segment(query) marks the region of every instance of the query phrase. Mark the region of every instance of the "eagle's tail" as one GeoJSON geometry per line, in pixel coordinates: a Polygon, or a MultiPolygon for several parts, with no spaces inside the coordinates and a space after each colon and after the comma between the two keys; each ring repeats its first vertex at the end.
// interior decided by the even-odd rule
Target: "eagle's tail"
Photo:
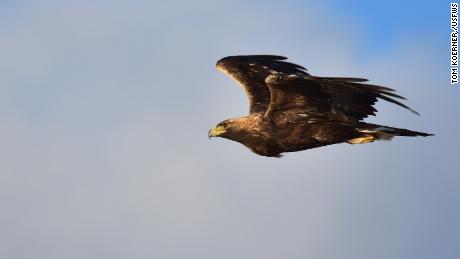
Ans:
{"type": "Polygon", "coordinates": [[[361,144],[371,142],[377,140],[391,140],[395,136],[410,136],[408,137],[421,136],[425,137],[429,136],[433,136],[434,134],[427,133],[398,128],[391,127],[374,124],[366,123],[361,123],[356,129],[363,135],[359,137],[346,141],[351,144],[361,144]]]}

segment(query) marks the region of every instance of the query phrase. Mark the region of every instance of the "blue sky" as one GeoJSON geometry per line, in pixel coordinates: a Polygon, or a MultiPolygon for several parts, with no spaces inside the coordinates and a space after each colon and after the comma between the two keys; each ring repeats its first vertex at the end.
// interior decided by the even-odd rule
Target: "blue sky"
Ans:
{"type": "MultiPolygon", "coordinates": [[[[373,52],[392,52],[397,45],[398,40],[408,37],[409,31],[411,36],[416,35],[423,35],[427,33],[438,35],[435,39],[440,39],[444,35],[449,32],[449,24],[450,1],[398,1],[394,0],[386,1],[360,1],[324,1],[329,5],[337,12],[350,17],[364,27],[365,40],[364,40],[361,53],[370,54],[373,52]]],[[[446,53],[440,49],[439,53],[446,53]]],[[[446,37],[445,42],[449,40],[446,37]]]]}
{"type": "Polygon", "coordinates": [[[459,88],[448,83],[449,4],[436,1],[421,4],[413,2],[357,3],[330,1],[292,1],[288,3],[275,1],[143,1],[45,1],[9,1],[0,3],[0,202],[0,258],[188,258],[290,258],[457,259],[460,210],[458,147],[460,124],[457,120],[459,88]],[[367,121],[434,133],[432,138],[396,138],[392,141],[353,146],[344,144],[289,154],[281,159],[258,157],[239,144],[221,139],[208,140],[207,131],[221,120],[247,113],[247,98],[231,79],[215,70],[215,61],[226,55],[268,53],[286,55],[294,62],[304,65],[314,75],[366,77],[373,83],[390,86],[409,99],[405,102],[422,114],[418,116],[387,103],[377,102],[378,116],[367,121]]]}
{"type": "MultiPolygon", "coordinates": [[[[357,22],[363,27],[364,38],[361,55],[369,54],[375,51],[379,52],[391,50],[398,39],[404,38],[408,30],[416,34],[422,34],[428,31],[431,33],[443,34],[449,32],[448,21],[449,5],[450,1],[428,1],[424,2],[416,1],[399,1],[395,0],[385,1],[367,1],[361,0],[349,1],[332,0],[321,2],[322,7],[331,10],[333,14],[344,16],[357,22]]],[[[0,3],[0,13],[6,13],[13,8],[26,4],[32,1],[17,1],[5,0],[0,3]]],[[[301,1],[291,1],[291,5],[298,5],[308,9],[309,2],[301,1]]]]}

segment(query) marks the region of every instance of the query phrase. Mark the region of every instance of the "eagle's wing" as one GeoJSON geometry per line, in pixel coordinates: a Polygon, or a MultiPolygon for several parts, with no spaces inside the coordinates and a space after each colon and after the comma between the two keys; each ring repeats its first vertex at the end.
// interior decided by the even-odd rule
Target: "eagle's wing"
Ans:
{"type": "Polygon", "coordinates": [[[271,55],[250,55],[248,56],[231,56],[223,58],[216,63],[217,69],[230,76],[240,84],[247,94],[250,104],[249,113],[265,113],[270,103],[270,92],[264,78],[273,73],[277,72],[291,74],[308,75],[304,67],[284,61],[282,61],[287,59],[286,57],[271,55]]]}
{"type": "Polygon", "coordinates": [[[271,118],[276,118],[285,122],[307,121],[312,122],[320,120],[322,121],[326,120],[346,123],[353,122],[357,122],[370,115],[375,115],[376,110],[373,106],[379,98],[393,103],[403,107],[415,113],[416,112],[393,98],[405,99],[404,97],[394,94],[390,88],[363,83],[367,79],[353,78],[337,78],[325,77],[305,76],[293,74],[285,74],[277,73],[267,76],[266,81],[270,89],[271,97],[271,102],[267,111],[264,117],[271,118]]]}

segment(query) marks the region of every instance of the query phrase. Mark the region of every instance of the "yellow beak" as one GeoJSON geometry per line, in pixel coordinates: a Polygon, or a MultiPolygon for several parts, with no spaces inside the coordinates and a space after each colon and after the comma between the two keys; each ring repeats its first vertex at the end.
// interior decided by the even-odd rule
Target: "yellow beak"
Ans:
{"type": "Polygon", "coordinates": [[[213,128],[208,132],[208,136],[209,138],[214,137],[218,137],[222,135],[222,134],[226,132],[225,128],[222,126],[217,126],[213,128]]]}

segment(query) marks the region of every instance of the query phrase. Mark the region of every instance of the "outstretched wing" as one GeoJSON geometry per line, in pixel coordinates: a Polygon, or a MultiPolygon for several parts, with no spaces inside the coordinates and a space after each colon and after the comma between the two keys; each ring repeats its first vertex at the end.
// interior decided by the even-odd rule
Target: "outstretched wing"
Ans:
{"type": "Polygon", "coordinates": [[[367,79],[353,78],[342,78],[320,77],[278,73],[269,75],[266,79],[268,85],[271,93],[271,102],[265,116],[288,122],[305,121],[309,122],[322,121],[333,121],[347,123],[353,122],[355,123],[370,115],[375,115],[376,110],[373,106],[379,98],[393,103],[403,107],[415,113],[416,112],[394,98],[405,99],[405,98],[394,93],[390,88],[363,83],[367,79]]]}
{"type": "Polygon", "coordinates": [[[286,57],[271,55],[251,55],[247,56],[231,56],[223,58],[216,63],[217,69],[230,76],[240,84],[247,94],[250,104],[249,113],[265,113],[270,103],[270,91],[265,81],[265,78],[272,73],[276,73],[277,72],[291,74],[308,75],[304,67],[284,61],[286,57]]]}

